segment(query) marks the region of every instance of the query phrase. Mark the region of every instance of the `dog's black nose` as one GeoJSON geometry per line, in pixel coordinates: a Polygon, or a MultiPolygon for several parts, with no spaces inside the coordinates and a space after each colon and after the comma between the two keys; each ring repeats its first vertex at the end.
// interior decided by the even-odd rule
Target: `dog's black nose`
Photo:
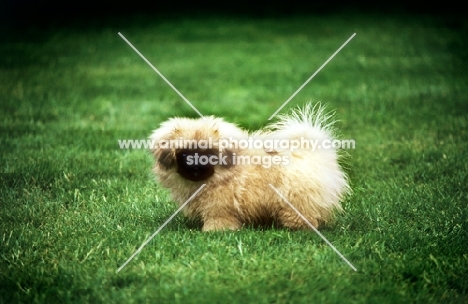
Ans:
{"type": "Polygon", "coordinates": [[[193,181],[199,181],[206,180],[214,174],[214,164],[209,161],[215,155],[213,151],[207,150],[182,150],[176,153],[177,165],[177,172],[184,178],[193,181]]]}

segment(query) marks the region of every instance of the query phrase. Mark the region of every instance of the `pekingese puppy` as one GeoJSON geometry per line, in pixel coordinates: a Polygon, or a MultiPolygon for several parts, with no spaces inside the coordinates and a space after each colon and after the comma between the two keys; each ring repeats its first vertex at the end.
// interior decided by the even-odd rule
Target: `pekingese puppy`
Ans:
{"type": "Polygon", "coordinates": [[[290,114],[280,116],[276,122],[259,131],[250,133],[220,118],[212,116],[195,119],[183,118],[172,118],[162,124],[150,137],[153,143],[151,151],[155,158],[154,172],[162,185],[170,190],[173,199],[180,207],[203,184],[207,184],[202,190],[184,209],[184,214],[190,218],[199,218],[203,223],[202,231],[221,230],[238,230],[244,225],[257,225],[274,224],[293,229],[311,229],[304,219],[276,193],[272,186],[280,192],[315,228],[330,219],[334,211],[341,210],[341,201],[350,190],[346,176],[338,162],[339,156],[337,152],[340,142],[334,139],[331,115],[326,114],[323,107],[319,104],[314,107],[309,104],[304,107],[294,110],[290,114]]]}

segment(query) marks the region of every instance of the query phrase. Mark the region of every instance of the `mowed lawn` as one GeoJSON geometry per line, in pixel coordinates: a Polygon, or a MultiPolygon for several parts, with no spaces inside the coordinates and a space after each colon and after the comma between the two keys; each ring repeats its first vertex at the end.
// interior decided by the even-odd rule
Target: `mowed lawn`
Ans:
{"type": "Polygon", "coordinates": [[[165,18],[137,17],[39,30],[32,28],[5,34],[0,47],[0,303],[34,302],[175,303],[468,303],[468,118],[467,57],[468,24],[464,19],[417,15],[340,14],[261,18],[216,16],[165,18]],[[177,210],[166,190],[160,187],[151,174],[152,156],[144,149],[119,149],[119,139],[145,139],[162,122],[172,116],[199,117],[119,35],[120,31],[203,114],[221,116],[251,131],[263,127],[274,112],[355,32],[356,36],[291,100],[281,113],[310,101],[326,103],[329,110],[335,110],[341,139],[353,139],[357,147],[345,151],[344,165],[354,192],[343,202],[344,212],[320,231],[357,269],[355,273],[314,231],[290,231],[278,228],[264,229],[247,228],[236,232],[202,233],[198,224],[177,215],[120,273],[115,271],[177,210]]]}

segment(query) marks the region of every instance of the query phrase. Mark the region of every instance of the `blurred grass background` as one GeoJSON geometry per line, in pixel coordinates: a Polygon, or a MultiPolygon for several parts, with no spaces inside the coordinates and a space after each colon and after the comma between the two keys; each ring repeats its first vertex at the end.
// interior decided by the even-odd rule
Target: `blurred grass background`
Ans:
{"type": "Polygon", "coordinates": [[[467,53],[468,23],[459,15],[364,11],[321,10],[309,12],[257,14],[170,14],[166,15],[132,14],[102,18],[58,18],[23,24],[18,19],[2,25],[5,34],[0,49],[0,302],[195,302],[309,303],[314,302],[445,302],[462,303],[468,301],[467,163],[467,53]],[[337,112],[341,138],[356,140],[356,150],[349,150],[346,166],[354,193],[344,203],[345,212],[322,232],[359,270],[355,273],[313,232],[292,232],[280,229],[255,230],[249,229],[233,233],[202,233],[182,216],[176,217],[120,274],[114,272],[176,209],[165,190],[158,186],[149,172],[153,161],[145,150],[119,150],[118,139],[144,139],[165,119],[174,116],[198,116],[118,35],[119,31],[204,114],[214,114],[252,130],[265,126],[268,117],[354,33],[358,35],[290,102],[286,109],[312,101],[321,101],[337,112]]]}

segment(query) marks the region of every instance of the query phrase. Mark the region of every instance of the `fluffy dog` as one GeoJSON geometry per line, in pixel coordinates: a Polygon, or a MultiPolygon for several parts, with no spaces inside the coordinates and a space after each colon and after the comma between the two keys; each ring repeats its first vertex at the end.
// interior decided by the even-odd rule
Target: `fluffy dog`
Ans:
{"type": "Polygon", "coordinates": [[[170,190],[173,200],[181,205],[203,184],[207,185],[184,209],[184,214],[190,218],[199,218],[203,223],[202,231],[221,230],[238,230],[244,225],[255,225],[274,224],[293,229],[311,229],[308,225],[272,188],[270,184],[280,192],[310,223],[316,227],[330,219],[334,211],[341,210],[340,202],[349,191],[347,178],[338,162],[339,156],[336,150],[330,146],[334,138],[332,115],[324,114],[324,109],[320,104],[313,107],[309,104],[301,109],[296,109],[288,115],[279,116],[278,121],[257,132],[249,133],[233,124],[212,116],[197,119],[181,118],[172,118],[161,124],[159,129],[155,130],[150,137],[153,142],[152,152],[156,161],[153,170],[162,185],[170,190]]]}

